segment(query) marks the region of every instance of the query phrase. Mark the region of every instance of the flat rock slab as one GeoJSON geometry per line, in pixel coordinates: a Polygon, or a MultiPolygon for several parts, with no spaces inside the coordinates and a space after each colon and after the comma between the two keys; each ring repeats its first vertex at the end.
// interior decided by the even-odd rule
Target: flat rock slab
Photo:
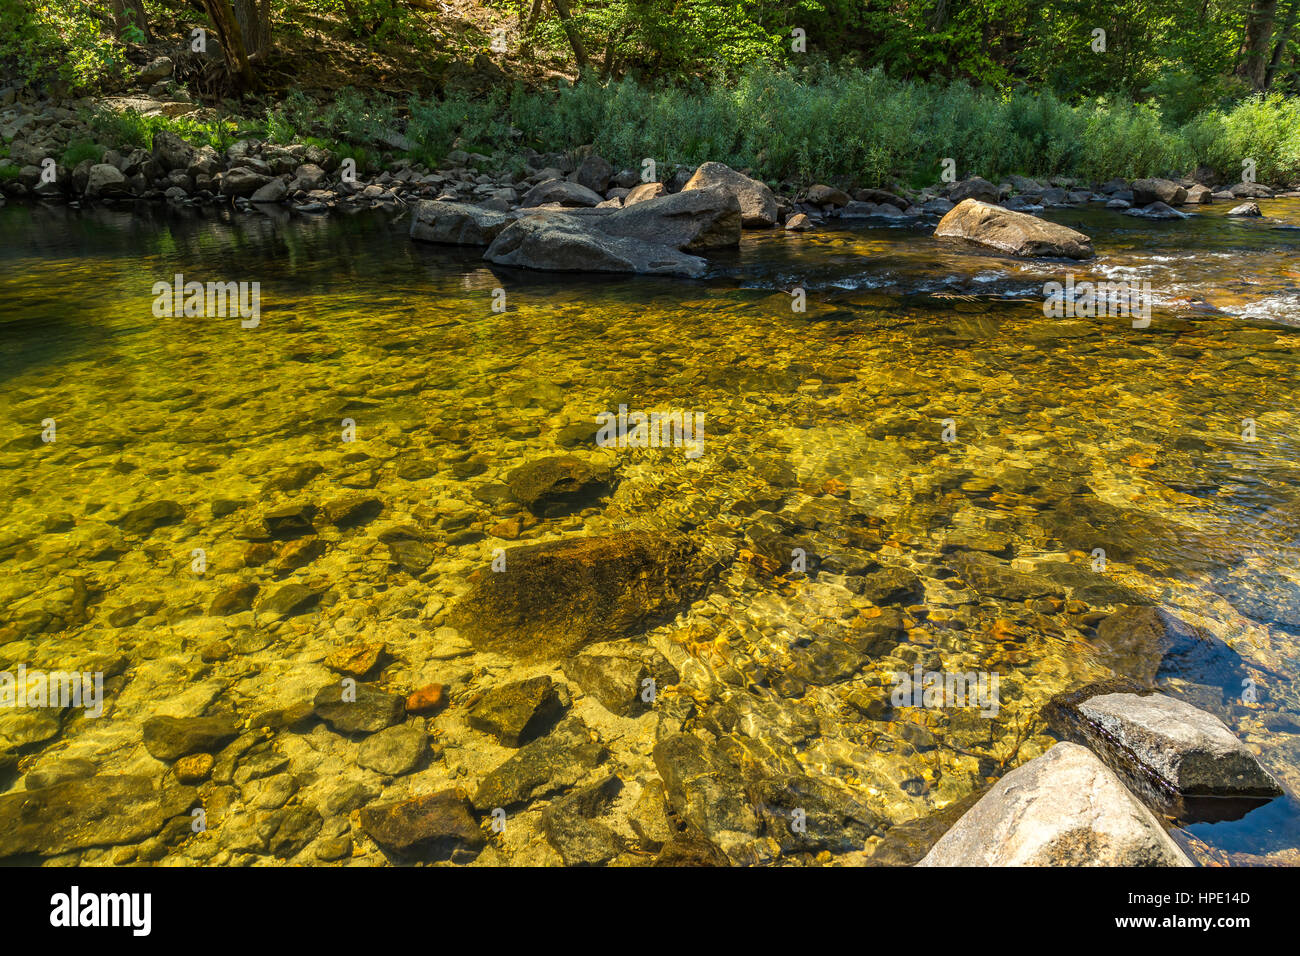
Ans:
{"type": "Polygon", "coordinates": [[[1064,226],[1037,218],[1029,214],[1012,211],[974,199],[965,199],[945,215],[936,228],[933,236],[963,239],[1019,257],[1048,257],[1080,260],[1092,258],[1094,253],[1090,237],[1064,226]]]}
{"type": "Polygon", "coordinates": [[[570,718],[547,735],[526,745],[483,778],[472,798],[473,807],[481,811],[512,807],[568,790],[588,777],[608,756],[607,750],[580,719],[570,718]]]}
{"type": "Polygon", "coordinates": [[[1101,732],[1099,738],[1116,747],[1181,794],[1195,796],[1280,796],[1283,790],[1239,739],[1216,716],[1162,694],[1141,696],[1130,693],[1115,693],[1091,697],[1078,705],[1079,714],[1101,732]]]}
{"type": "Polygon", "coordinates": [[[1062,743],[1005,775],[934,846],[917,866],[1192,866],[1190,861],[1164,830],[1156,818],[1090,750],[1078,744],[1062,743]]]}
{"type": "Polygon", "coordinates": [[[686,536],[645,532],[622,532],[609,535],[570,538],[506,550],[503,571],[479,570],[470,589],[452,609],[448,619],[475,647],[526,659],[562,659],[589,644],[628,636],[675,614],[706,589],[717,569],[686,536]]]}
{"type": "Polygon", "coordinates": [[[410,238],[420,241],[447,244],[488,246],[514,219],[512,215],[466,203],[424,200],[418,203],[412,216],[410,238]]]}
{"type": "Polygon", "coordinates": [[[21,854],[54,855],[96,846],[137,843],[157,833],[167,821],[189,810],[197,798],[196,792],[187,786],[155,790],[151,778],[134,775],[121,775],[72,780],[41,789],[0,795],[0,858],[21,854]]]}
{"type": "Polygon", "coordinates": [[[159,716],[146,720],[143,729],[144,745],[151,755],[160,760],[170,761],[192,753],[216,751],[239,734],[242,725],[236,718],[219,716],[182,718],[159,716]]]}

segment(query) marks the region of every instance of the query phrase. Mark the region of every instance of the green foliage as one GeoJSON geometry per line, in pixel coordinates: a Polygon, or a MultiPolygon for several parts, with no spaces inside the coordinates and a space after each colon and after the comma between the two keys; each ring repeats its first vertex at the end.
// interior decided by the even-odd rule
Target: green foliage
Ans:
{"type": "Polygon", "coordinates": [[[104,29],[104,22],[93,14],[91,6],[73,0],[0,0],[0,76],[27,85],[62,83],[70,92],[91,91],[104,81],[124,75],[128,67],[117,39],[104,29]]]}
{"type": "Polygon", "coordinates": [[[151,148],[154,134],[159,130],[166,129],[195,145],[206,145],[223,152],[236,138],[237,125],[233,119],[196,119],[191,116],[172,118],[160,115],[146,116],[131,108],[120,112],[109,109],[94,109],[85,117],[98,139],[122,147],[151,148]]]}
{"type": "Polygon", "coordinates": [[[1070,104],[1049,92],[977,88],[963,81],[923,83],[891,78],[884,70],[819,66],[803,70],[754,67],[732,84],[650,86],[627,79],[601,84],[590,79],[545,93],[516,88],[505,103],[498,94],[482,101],[453,96],[441,101],[411,101],[409,135],[436,159],[456,141],[512,150],[511,126],[522,133],[524,143],[542,151],[570,149],[588,142],[618,166],[640,169],[642,158],[653,158],[659,166],[719,160],[770,180],[840,180],[857,184],[934,183],[941,159],[954,158],[959,176],[980,175],[993,179],[1013,173],[1035,176],[1069,175],[1097,181],[1119,176],[1174,175],[1205,163],[1226,176],[1240,175],[1242,157],[1256,158],[1260,178],[1278,182],[1300,175],[1300,102],[1277,95],[1244,101],[1230,110],[1207,110],[1185,125],[1173,125],[1156,106],[1121,98],[1070,104]]]}
{"type": "Polygon", "coordinates": [[[80,141],[72,144],[66,149],[61,158],[61,164],[69,168],[74,168],[82,162],[88,159],[98,163],[106,150],[106,147],[87,141],[80,141]]]}

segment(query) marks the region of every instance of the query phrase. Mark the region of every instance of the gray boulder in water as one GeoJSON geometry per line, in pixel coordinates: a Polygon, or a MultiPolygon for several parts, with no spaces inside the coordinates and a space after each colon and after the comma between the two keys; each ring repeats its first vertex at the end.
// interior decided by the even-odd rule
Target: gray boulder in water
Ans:
{"type": "Polygon", "coordinates": [[[657,197],[622,208],[540,210],[517,220],[500,232],[484,254],[487,260],[503,265],[568,272],[598,271],[699,277],[707,270],[707,262],[689,252],[739,244],[741,225],[740,206],[735,196],[721,189],[710,189],[657,197]]]}
{"type": "Polygon", "coordinates": [[[1001,778],[934,846],[917,866],[1192,866],[1191,862],[1167,834],[1157,819],[1088,748],[1072,743],[1059,743],[1041,756],[1022,765],[1001,778]]]}
{"type": "Polygon", "coordinates": [[[1145,771],[1158,777],[1168,787],[1185,796],[1281,796],[1281,788],[1246,747],[1216,716],[1162,694],[1113,693],[1090,697],[1076,706],[1080,716],[1099,732],[1094,737],[1125,760],[1135,760],[1145,771]]]}
{"type": "Polygon", "coordinates": [[[410,232],[411,238],[421,241],[448,244],[488,246],[515,218],[505,213],[466,203],[424,200],[418,203],[413,214],[410,232]]]}

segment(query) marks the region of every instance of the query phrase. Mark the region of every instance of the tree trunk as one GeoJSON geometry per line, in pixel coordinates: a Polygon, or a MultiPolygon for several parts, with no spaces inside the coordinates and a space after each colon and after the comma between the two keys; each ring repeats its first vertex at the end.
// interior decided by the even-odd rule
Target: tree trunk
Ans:
{"type": "Polygon", "coordinates": [[[238,22],[242,35],[246,54],[251,58],[262,55],[271,48],[270,0],[233,0],[232,5],[235,18],[238,22]]]}
{"type": "Polygon", "coordinates": [[[226,63],[233,74],[239,77],[246,88],[252,88],[256,81],[245,47],[240,26],[231,7],[230,0],[201,0],[217,34],[226,63]]]}
{"type": "Polygon", "coordinates": [[[111,0],[113,15],[119,35],[126,26],[135,26],[143,33],[145,40],[150,40],[151,36],[142,0],[111,0]]]}
{"type": "Polygon", "coordinates": [[[579,72],[580,73],[587,68],[588,62],[586,50],[576,26],[573,22],[571,12],[567,0],[551,0],[561,19],[561,24],[573,49],[579,72]]]}
{"type": "Polygon", "coordinates": [[[1254,90],[1259,91],[1264,89],[1270,43],[1278,0],[1254,0],[1247,15],[1246,32],[1240,54],[1241,58],[1236,73],[1249,83],[1254,90]]]}
{"type": "Polygon", "coordinates": [[[1285,19],[1283,27],[1277,36],[1273,53],[1265,74],[1263,87],[1265,91],[1270,90],[1297,22],[1297,16],[1300,12],[1300,0],[1292,0],[1285,19]]]}

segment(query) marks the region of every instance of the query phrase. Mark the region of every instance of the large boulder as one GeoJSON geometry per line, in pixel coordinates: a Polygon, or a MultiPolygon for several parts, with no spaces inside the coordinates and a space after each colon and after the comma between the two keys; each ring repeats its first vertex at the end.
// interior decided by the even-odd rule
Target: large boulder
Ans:
{"type": "Polygon", "coordinates": [[[638,202],[635,207],[599,212],[576,209],[572,214],[608,235],[632,238],[690,252],[737,245],[740,241],[742,222],[740,206],[733,193],[720,189],[702,189],[655,197],[638,202]]]}
{"type": "Polygon", "coordinates": [[[644,532],[625,532],[608,535],[570,538],[506,550],[503,570],[479,570],[469,591],[455,604],[448,619],[475,647],[525,659],[562,659],[591,643],[629,636],[675,614],[703,591],[717,569],[688,538],[679,535],[644,532]]]}
{"type": "Polygon", "coordinates": [[[590,153],[582,162],[572,175],[572,181],[596,193],[604,193],[609,187],[611,178],[614,174],[613,167],[608,161],[596,154],[590,153]]]}
{"type": "Polygon", "coordinates": [[[536,207],[555,202],[566,207],[595,207],[605,198],[584,185],[559,179],[548,179],[534,186],[523,196],[519,203],[520,207],[536,207]]]}
{"type": "Polygon", "coordinates": [[[717,162],[708,162],[701,165],[681,189],[685,192],[698,189],[721,188],[734,195],[739,203],[743,226],[747,228],[759,228],[774,226],[780,218],[776,197],[766,185],[717,162]]]}
{"type": "Polygon", "coordinates": [[[1187,200],[1188,194],[1187,190],[1179,184],[1170,180],[1155,178],[1138,179],[1132,183],[1133,203],[1137,206],[1146,206],[1156,202],[1162,202],[1169,206],[1181,205],[1187,200]]]}
{"type": "Polygon", "coordinates": [[[428,242],[464,245],[488,246],[515,218],[507,214],[466,203],[426,200],[418,203],[412,217],[410,235],[412,239],[428,242]]]}
{"type": "Polygon", "coordinates": [[[708,268],[703,259],[683,253],[739,244],[741,224],[740,206],[734,195],[723,189],[708,189],[657,197],[640,202],[629,208],[606,208],[541,210],[519,219],[502,230],[488,248],[484,258],[499,264],[555,271],[606,271],[698,277],[708,268]]]}
{"type": "Polygon", "coordinates": [[[960,203],[967,199],[973,199],[987,203],[996,203],[1000,198],[1000,192],[999,187],[981,177],[976,176],[954,184],[947,194],[947,198],[954,203],[960,203]]]}
{"type": "Polygon", "coordinates": [[[1246,747],[1216,716],[1162,694],[1111,693],[1089,697],[1076,705],[1077,717],[1093,731],[1086,736],[1094,748],[1104,748],[1120,766],[1133,762],[1145,773],[1158,777],[1167,788],[1188,796],[1239,796],[1272,797],[1282,794],[1281,788],[1246,747]]]}
{"type": "Polygon", "coordinates": [[[130,191],[126,178],[115,166],[105,163],[99,163],[91,166],[88,172],[85,190],[85,198],[90,199],[127,195],[130,191]]]}
{"type": "Polygon", "coordinates": [[[227,171],[222,178],[220,191],[222,195],[234,197],[249,196],[270,182],[272,177],[247,166],[238,166],[227,171]]]}
{"type": "Polygon", "coordinates": [[[187,170],[196,157],[196,150],[176,134],[167,130],[158,130],[154,135],[152,145],[152,155],[159,168],[164,172],[175,170],[187,170]]]}
{"type": "Polygon", "coordinates": [[[501,232],[486,251],[484,258],[497,264],[550,271],[575,272],[606,272],[698,277],[704,274],[708,266],[704,259],[683,253],[669,246],[609,235],[581,221],[566,217],[528,217],[516,221],[501,232]]]}
{"type": "Polygon", "coordinates": [[[934,846],[917,866],[1192,866],[1191,862],[1167,834],[1153,814],[1126,789],[1120,779],[1087,748],[1073,743],[1061,743],[1002,777],[934,846]]]}
{"type": "Polygon", "coordinates": [[[973,199],[966,199],[945,215],[936,228],[934,236],[963,239],[1020,257],[1059,257],[1079,260],[1091,258],[1094,254],[1090,237],[1069,228],[1028,214],[1011,211],[973,199]]]}

